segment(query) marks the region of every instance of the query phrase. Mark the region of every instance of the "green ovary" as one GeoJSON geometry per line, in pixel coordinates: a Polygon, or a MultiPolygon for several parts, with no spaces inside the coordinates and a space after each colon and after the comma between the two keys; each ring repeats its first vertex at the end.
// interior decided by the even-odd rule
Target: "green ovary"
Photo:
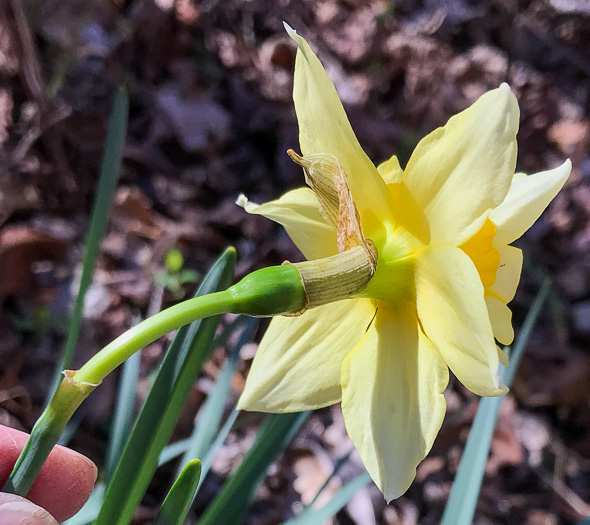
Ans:
{"type": "Polygon", "coordinates": [[[383,237],[377,236],[371,238],[378,250],[377,266],[374,276],[366,288],[356,296],[380,300],[391,304],[404,300],[412,301],[415,297],[414,271],[416,259],[416,252],[411,245],[410,236],[403,229],[397,228],[391,233],[387,234],[383,237]]]}

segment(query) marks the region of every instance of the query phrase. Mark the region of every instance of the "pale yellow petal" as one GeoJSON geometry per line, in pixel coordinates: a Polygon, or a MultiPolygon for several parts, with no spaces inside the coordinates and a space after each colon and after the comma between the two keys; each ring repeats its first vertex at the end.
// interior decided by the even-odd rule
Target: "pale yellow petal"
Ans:
{"type": "Polygon", "coordinates": [[[481,219],[483,215],[500,204],[508,193],[516,162],[516,134],[518,129],[519,111],[516,99],[507,86],[503,86],[485,94],[470,107],[450,119],[444,127],[436,130],[421,140],[410,158],[403,176],[403,180],[414,197],[424,210],[430,224],[432,242],[449,242],[459,246],[475,234],[482,224],[481,219]]]}
{"type": "Polygon", "coordinates": [[[500,263],[496,273],[496,278],[494,283],[489,290],[495,297],[507,304],[513,299],[520,280],[521,271],[523,262],[523,255],[522,250],[512,246],[495,247],[500,255],[500,263]]]}
{"type": "Polygon", "coordinates": [[[504,345],[510,345],[514,338],[514,332],[512,324],[512,313],[506,304],[494,297],[488,296],[485,298],[494,336],[497,341],[504,345]]]}
{"type": "Polygon", "coordinates": [[[449,376],[447,367],[434,347],[421,331],[412,306],[394,310],[380,306],[374,321],[362,340],[345,358],[342,369],[342,409],[348,434],[359,452],[367,470],[388,501],[401,496],[408,488],[416,475],[416,466],[429,452],[443,421],[446,408],[443,392],[447,385],[449,376]]]}
{"type": "Polygon", "coordinates": [[[299,317],[277,317],[273,319],[260,344],[249,373],[244,391],[239,401],[239,408],[255,411],[283,413],[310,410],[338,403],[341,399],[340,372],[343,359],[363,335],[375,313],[373,302],[365,299],[352,299],[337,302],[309,310],[299,317]]]}
{"type": "Polygon", "coordinates": [[[409,191],[407,187],[403,182],[387,184],[392,200],[396,225],[400,226],[421,242],[423,244],[429,244],[431,239],[430,228],[426,215],[420,205],[409,191]]]}
{"type": "Polygon", "coordinates": [[[478,273],[471,259],[459,248],[444,246],[425,251],[417,261],[416,270],[416,294],[418,315],[425,333],[436,347],[451,370],[467,388],[478,395],[493,396],[501,395],[506,392],[498,376],[498,355],[484,296],[484,289],[478,273]]]}
{"type": "Polygon", "coordinates": [[[398,183],[402,181],[403,172],[398,159],[396,155],[394,155],[389,159],[380,164],[377,168],[379,173],[384,180],[387,184],[398,183]]]}
{"type": "Polygon", "coordinates": [[[560,166],[554,169],[534,174],[527,177],[515,176],[504,201],[490,213],[490,219],[496,224],[497,230],[495,242],[499,244],[508,244],[514,241],[524,234],[535,222],[564,185],[571,171],[571,163],[568,159],[560,166]]]}
{"type": "Polygon", "coordinates": [[[251,203],[242,195],[237,202],[249,213],[264,216],[282,225],[305,257],[310,260],[327,257],[338,253],[336,229],[325,221],[320,213],[318,201],[313,191],[308,188],[300,188],[288,192],[278,199],[259,205],[251,203]]]}
{"type": "Polygon", "coordinates": [[[387,217],[390,212],[390,204],[384,181],[373,164],[362,149],[351,127],[335,88],[317,57],[313,52],[307,42],[288,27],[289,34],[298,45],[295,68],[293,97],[299,126],[300,147],[303,155],[325,153],[334,155],[343,167],[366,232],[370,233],[371,228],[377,224],[379,218],[387,217]]]}

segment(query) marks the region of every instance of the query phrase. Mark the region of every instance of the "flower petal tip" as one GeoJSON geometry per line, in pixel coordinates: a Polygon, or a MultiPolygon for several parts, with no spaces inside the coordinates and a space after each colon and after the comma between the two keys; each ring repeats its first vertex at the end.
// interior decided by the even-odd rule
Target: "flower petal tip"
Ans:
{"type": "Polygon", "coordinates": [[[241,192],[234,203],[243,208],[245,208],[248,203],[249,202],[247,197],[242,193],[241,192]]]}
{"type": "Polygon", "coordinates": [[[496,375],[494,379],[494,386],[499,389],[502,383],[502,380],[499,375],[496,375]]]}
{"type": "Polygon", "coordinates": [[[504,383],[502,378],[501,378],[499,374],[497,374],[493,381],[494,383],[495,388],[499,391],[496,395],[500,396],[504,395],[508,393],[509,389],[504,383]]]}
{"type": "Polygon", "coordinates": [[[249,200],[244,194],[240,194],[236,200],[235,203],[236,204],[244,209],[246,212],[251,213],[257,208],[259,207],[259,204],[254,203],[250,201],[249,200]]]}
{"type": "Polygon", "coordinates": [[[251,405],[246,397],[243,392],[241,396],[240,396],[236,405],[236,410],[243,410],[252,411],[251,405]]]}
{"type": "Polygon", "coordinates": [[[500,89],[502,89],[507,92],[511,92],[511,89],[508,83],[504,82],[500,85],[500,89]]]}
{"type": "Polygon", "coordinates": [[[294,37],[292,36],[297,35],[297,31],[288,24],[287,22],[283,21],[283,25],[285,29],[289,36],[294,37]]]}

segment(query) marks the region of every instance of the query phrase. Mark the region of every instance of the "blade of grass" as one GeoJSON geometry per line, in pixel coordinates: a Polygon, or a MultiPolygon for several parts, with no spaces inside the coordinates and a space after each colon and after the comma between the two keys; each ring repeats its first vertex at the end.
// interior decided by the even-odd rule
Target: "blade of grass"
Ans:
{"type": "Polygon", "coordinates": [[[105,484],[110,480],[132,427],[134,416],[136,393],[139,377],[139,371],[141,359],[141,353],[137,352],[130,357],[123,365],[112,428],[109,438],[109,442],[107,450],[105,473],[105,484]]]}
{"type": "MultiPolygon", "coordinates": [[[[204,460],[202,462],[202,471],[200,485],[208,472],[210,468],[217,450],[223,444],[241,411],[234,409],[226,421],[208,450],[204,460]]],[[[158,467],[178,457],[186,451],[189,445],[190,438],[183,439],[166,446],[161,453],[158,462],[158,467]]]]}
{"type": "Polygon", "coordinates": [[[361,474],[347,484],[330,499],[324,506],[317,510],[312,510],[310,507],[305,510],[297,517],[288,521],[283,525],[321,525],[327,521],[341,510],[358,490],[371,482],[370,474],[366,473],[361,474]]]}
{"type": "Polygon", "coordinates": [[[228,341],[231,336],[245,321],[245,316],[238,316],[224,327],[222,331],[215,338],[212,347],[217,348],[225,345],[228,341]]]}
{"type": "Polygon", "coordinates": [[[53,377],[52,386],[48,391],[46,403],[52,398],[62,378],[61,372],[71,364],[82,324],[84,302],[86,294],[91,284],[97,259],[100,252],[101,243],[105,233],[112,200],[120,173],[127,128],[129,101],[125,87],[120,87],[116,93],[110,117],[96,196],[94,201],[88,233],[86,239],[79,286],[74,306],[70,317],[69,326],[63,352],[57,364],[53,377]]]}
{"type": "Polygon", "coordinates": [[[77,431],[81,422],[85,415],[83,410],[78,410],[72,417],[68,423],[57,444],[64,446],[67,446],[77,431]]]}
{"type": "MultiPolygon", "coordinates": [[[[95,523],[99,525],[120,525],[129,523],[157,467],[160,454],[171,435],[181,411],[208,352],[219,320],[218,316],[198,321],[179,329],[165,356],[157,376],[134,426],[106,492],[102,509],[95,523]]],[[[218,260],[206,276],[197,293],[202,295],[226,288],[231,282],[235,265],[235,250],[229,248],[218,260]]]]}
{"type": "Polygon", "coordinates": [[[538,317],[551,289],[551,279],[545,278],[528,312],[516,342],[509,353],[510,362],[504,373],[502,378],[506,386],[510,387],[512,383],[523,353],[538,317]]]}
{"type": "Polygon", "coordinates": [[[241,464],[231,478],[226,482],[218,495],[199,521],[199,525],[235,525],[241,522],[257,490],[263,481],[269,466],[273,462],[295,435],[302,424],[309,417],[309,412],[289,414],[271,414],[266,417],[258,433],[255,441],[244,457],[241,464]]]}
{"type": "Polygon", "coordinates": [[[159,457],[158,462],[158,466],[161,466],[166,463],[176,458],[185,453],[189,446],[190,438],[186,438],[172,443],[164,447],[159,457]]]}
{"type": "Polygon", "coordinates": [[[216,380],[213,390],[207,399],[198,417],[190,440],[190,444],[180,464],[186,464],[193,458],[201,458],[205,457],[219,429],[230,391],[232,379],[239,361],[239,354],[242,347],[250,340],[257,325],[257,319],[250,318],[246,322],[245,327],[238,341],[228,356],[227,362],[216,380]]]}
{"type": "Polygon", "coordinates": [[[230,414],[230,415],[219,432],[215,440],[211,445],[202,463],[202,471],[201,480],[198,487],[200,487],[211,467],[214,458],[218,449],[222,446],[241,411],[234,409],[230,414]]]}
{"type": "MultiPolygon", "coordinates": [[[[468,525],[472,522],[480,490],[493,432],[502,399],[501,397],[481,399],[460,463],[458,471],[442,518],[441,525],[468,525]]],[[[509,365],[502,375],[505,384],[510,387],[525,347],[544,303],[548,296],[551,284],[549,279],[545,279],[526,317],[517,341],[509,355],[510,359],[509,365]]]]}
{"type": "Polygon", "coordinates": [[[352,453],[355,449],[353,445],[343,456],[339,458],[335,465],[333,470],[329,476],[320,488],[310,503],[306,505],[302,511],[302,513],[307,512],[315,503],[325,488],[329,485],[333,478],[337,475],[340,470],[348,461],[352,453]]]}
{"type": "Polygon", "coordinates": [[[193,501],[200,478],[201,474],[201,462],[197,459],[193,459],[186,464],[167,495],[154,521],[154,525],[182,525],[193,501]]]}

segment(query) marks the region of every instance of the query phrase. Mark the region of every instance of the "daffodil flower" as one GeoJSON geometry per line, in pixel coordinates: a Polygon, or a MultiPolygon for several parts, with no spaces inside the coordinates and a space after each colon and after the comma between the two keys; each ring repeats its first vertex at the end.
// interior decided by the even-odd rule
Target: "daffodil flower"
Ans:
{"type": "Polygon", "coordinates": [[[414,480],[417,465],[430,450],[444,418],[446,406],[443,394],[449,379],[449,368],[470,391],[483,396],[499,396],[508,391],[498,378],[499,363],[507,365],[507,358],[496,342],[509,345],[514,338],[508,304],[514,296],[522,266],[522,251],[511,246],[536,220],[565,183],[572,167],[569,161],[554,169],[532,175],[515,174],[519,112],[517,101],[506,84],[490,92],[420,141],[403,171],[395,156],[376,168],[359,145],[333,85],[306,41],[289,28],[289,34],[298,45],[294,83],[294,100],[300,131],[301,157],[291,154],[304,168],[310,188],[292,190],[279,199],[259,206],[241,201],[248,212],[263,215],[281,224],[308,260],[323,259],[356,247],[377,259],[369,280],[353,297],[312,308],[298,317],[274,317],[257,351],[239,406],[243,409],[278,413],[310,410],[341,403],[347,430],[369,473],[388,501],[403,494],[414,480]],[[341,226],[347,220],[353,228],[341,226]]]}

